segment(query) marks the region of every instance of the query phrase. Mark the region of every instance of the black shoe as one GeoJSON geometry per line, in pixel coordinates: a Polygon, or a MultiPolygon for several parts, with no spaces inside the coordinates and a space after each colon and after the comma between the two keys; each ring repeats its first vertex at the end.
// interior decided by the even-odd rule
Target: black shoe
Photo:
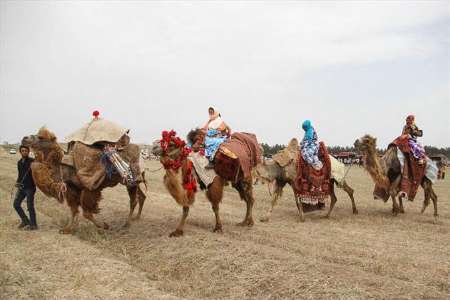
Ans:
{"type": "Polygon", "coordinates": [[[22,222],[21,224],[20,222],[20,226],[19,224],[18,229],[22,229],[30,225],[27,223],[22,222]]]}
{"type": "Polygon", "coordinates": [[[36,225],[31,225],[24,230],[31,230],[29,231],[36,230],[38,229],[38,226],[36,225]]]}

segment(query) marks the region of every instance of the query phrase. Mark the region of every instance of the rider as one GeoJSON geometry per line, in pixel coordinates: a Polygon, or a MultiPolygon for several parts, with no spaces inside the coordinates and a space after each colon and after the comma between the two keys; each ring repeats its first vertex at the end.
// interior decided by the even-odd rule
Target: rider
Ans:
{"type": "Polygon", "coordinates": [[[301,152],[303,159],[316,170],[320,170],[323,166],[322,162],[318,159],[319,146],[317,134],[314,128],[313,128],[310,120],[305,120],[302,125],[302,127],[305,132],[304,137],[300,144],[301,152]]]}
{"type": "Polygon", "coordinates": [[[208,168],[214,168],[212,163],[214,159],[216,151],[217,151],[221,143],[223,143],[231,134],[231,130],[229,126],[222,120],[220,113],[216,111],[213,107],[209,107],[208,111],[209,115],[209,120],[202,129],[206,132],[205,141],[205,155],[210,161],[208,168]]]}
{"type": "Polygon", "coordinates": [[[403,128],[402,135],[408,135],[408,143],[412,154],[415,158],[419,160],[419,164],[423,164],[426,156],[424,148],[419,144],[417,142],[417,137],[422,137],[423,135],[423,131],[418,128],[415,123],[415,116],[413,115],[409,115],[406,119],[406,124],[403,128]]]}

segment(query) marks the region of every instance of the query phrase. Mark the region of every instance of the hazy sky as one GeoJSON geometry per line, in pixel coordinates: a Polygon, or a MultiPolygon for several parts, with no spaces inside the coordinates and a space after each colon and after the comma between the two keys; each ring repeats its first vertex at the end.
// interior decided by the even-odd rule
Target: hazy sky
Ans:
{"type": "Polygon", "coordinates": [[[245,2],[231,1],[225,2],[88,2],[0,1],[0,140],[15,142],[44,125],[56,132],[60,140],[90,120],[92,111],[98,109],[102,116],[131,129],[132,139],[137,142],[149,142],[160,136],[162,130],[173,128],[183,135],[191,128],[206,123],[208,106],[216,107],[233,130],[256,133],[261,142],[286,144],[292,136],[302,137],[301,122],[307,118],[312,120],[320,139],[331,145],[350,145],[358,137],[366,133],[378,136],[381,148],[400,134],[406,114],[416,114],[417,124],[425,131],[421,143],[450,147],[450,1],[429,1],[417,2],[405,1],[315,2],[245,2]]]}

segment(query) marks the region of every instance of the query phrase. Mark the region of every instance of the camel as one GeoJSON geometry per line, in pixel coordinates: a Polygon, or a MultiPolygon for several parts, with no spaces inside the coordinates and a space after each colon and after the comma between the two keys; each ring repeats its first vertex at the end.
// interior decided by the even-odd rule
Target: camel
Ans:
{"type": "MultiPolygon", "coordinates": [[[[186,189],[186,178],[191,177],[190,183],[197,184],[196,178],[192,176],[193,169],[192,164],[185,154],[191,150],[185,146],[185,142],[175,136],[175,132],[171,131],[169,134],[169,139],[164,140],[164,136],[168,136],[167,132],[163,133],[163,139],[154,143],[152,149],[153,154],[160,157],[160,162],[165,168],[165,173],[163,181],[166,188],[171,195],[182,208],[182,216],[178,225],[174,231],[170,233],[169,237],[178,237],[184,235],[184,225],[189,213],[190,206],[194,203],[196,189],[186,189]],[[165,148],[162,146],[165,140],[166,144],[165,148]],[[175,164],[176,166],[171,168],[175,164]]],[[[241,164],[237,166],[239,168],[238,175],[232,185],[239,193],[241,200],[245,201],[246,205],[246,213],[243,221],[237,224],[240,226],[246,226],[250,227],[254,225],[252,214],[252,209],[254,204],[253,187],[253,180],[251,172],[248,177],[243,175],[241,164]]],[[[228,181],[223,174],[218,173],[211,184],[207,187],[203,187],[206,191],[206,196],[212,205],[212,209],[215,215],[215,225],[213,232],[219,233],[223,232],[219,209],[220,202],[222,202],[224,186],[228,181]]],[[[195,145],[197,141],[203,138],[201,129],[195,129],[190,132],[188,136],[189,143],[194,144],[193,149],[198,150],[195,145]]],[[[223,162],[218,160],[216,155],[216,172],[218,164],[220,167],[223,162]]]]}
{"type": "MultiPolygon", "coordinates": [[[[68,234],[72,233],[78,224],[79,207],[82,208],[84,217],[89,220],[99,228],[108,229],[109,225],[106,223],[97,221],[93,215],[99,212],[99,202],[101,198],[101,191],[107,187],[113,187],[122,182],[122,177],[115,172],[110,179],[107,175],[95,190],[88,190],[82,183],[77,175],[77,171],[75,167],[63,163],[64,151],[58,143],[54,133],[45,128],[41,128],[37,134],[24,137],[22,141],[22,145],[29,146],[35,154],[36,159],[31,166],[32,174],[34,181],[39,189],[48,196],[56,199],[62,204],[65,200],[71,211],[71,219],[67,225],[59,233],[68,234]]],[[[142,173],[142,180],[138,181],[135,186],[127,186],[128,194],[130,198],[130,211],[126,222],[124,226],[129,226],[131,221],[139,219],[141,214],[146,195],[147,186],[144,173],[142,173]],[[135,218],[132,217],[137,203],[139,203],[139,209],[135,218]]],[[[137,145],[130,144],[123,151],[131,153],[138,151],[137,145]]],[[[84,153],[85,159],[98,160],[98,156],[90,157],[88,153],[84,153]]]]}
{"type": "MultiPolygon", "coordinates": [[[[282,166],[277,162],[273,160],[269,161],[265,161],[257,166],[256,171],[258,175],[263,181],[268,183],[270,193],[272,198],[271,201],[271,205],[264,217],[260,218],[260,222],[269,222],[271,216],[274,208],[278,200],[282,195],[284,187],[288,184],[290,185],[294,192],[295,202],[298,209],[300,222],[304,222],[305,220],[303,207],[295,192],[294,185],[294,181],[297,175],[297,161],[296,157],[298,156],[298,139],[293,138],[288,145],[287,149],[283,150],[291,152],[292,158],[282,166]]],[[[358,214],[353,195],[354,191],[344,179],[340,185],[333,177],[330,183],[330,191],[331,203],[328,212],[324,217],[328,219],[337,201],[334,186],[341,188],[347,193],[351,200],[353,214],[358,214]]]]}
{"type": "MultiPolygon", "coordinates": [[[[401,174],[401,165],[397,155],[398,148],[394,146],[389,147],[384,155],[380,159],[377,154],[376,145],[376,138],[369,135],[366,135],[355,141],[354,147],[364,155],[364,166],[375,183],[386,190],[393,202],[392,212],[395,217],[399,213],[404,213],[403,200],[404,195],[400,194],[401,174]],[[398,196],[399,204],[397,202],[397,198],[398,196]]],[[[425,176],[420,184],[424,190],[425,197],[421,213],[424,213],[431,199],[432,199],[434,207],[434,215],[437,219],[438,215],[437,202],[438,198],[433,189],[433,185],[430,179],[425,176]]]]}

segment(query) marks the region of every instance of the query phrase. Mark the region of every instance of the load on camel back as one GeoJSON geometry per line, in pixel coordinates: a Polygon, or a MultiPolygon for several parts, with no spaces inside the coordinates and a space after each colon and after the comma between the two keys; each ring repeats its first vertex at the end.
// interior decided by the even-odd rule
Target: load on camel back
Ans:
{"type": "Polygon", "coordinates": [[[35,153],[36,158],[32,165],[33,179],[40,190],[48,196],[55,198],[61,203],[66,202],[72,213],[70,223],[60,232],[72,233],[78,223],[79,206],[83,211],[83,216],[94,223],[98,227],[106,229],[110,227],[106,223],[97,221],[93,216],[99,212],[99,202],[101,198],[101,191],[107,187],[113,187],[120,183],[126,186],[130,199],[130,212],[125,225],[130,225],[135,207],[139,201],[138,219],[140,217],[146,196],[147,187],[143,169],[140,165],[140,151],[138,146],[130,143],[130,139],[128,135],[129,130],[123,128],[112,122],[99,118],[96,110],[93,120],[78,130],[66,137],[65,141],[68,142],[68,149],[65,153],[58,143],[55,135],[46,128],[41,128],[37,135],[31,135],[23,138],[22,144],[30,146],[35,153]]]}
{"type": "Polygon", "coordinates": [[[211,204],[216,217],[214,232],[222,232],[222,225],[219,213],[219,205],[222,199],[224,186],[228,181],[238,191],[241,199],[246,202],[246,213],[243,221],[238,224],[244,226],[254,226],[252,211],[254,200],[252,171],[261,160],[261,150],[255,135],[250,133],[236,132],[232,134],[230,129],[221,119],[220,114],[209,108],[210,119],[204,128],[197,128],[190,131],[187,137],[187,143],[178,137],[174,131],[163,131],[162,139],[155,142],[152,151],[154,155],[160,156],[160,160],[166,171],[164,178],[164,183],[168,191],[176,201],[183,209],[182,219],[176,229],[170,236],[179,236],[183,235],[184,224],[188,214],[190,206],[194,203],[198,185],[206,191],[206,195],[211,204]]]}
{"type": "Polygon", "coordinates": [[[353,195],[354,191],[347,183],[345,179],[346,172],[344,164],[340,162],[328,153],[324,143],[318,141],[317,135],[310,121],[306,121],[301,125],[305,131],[305,135],[300,144],[296,138],[292,139],[286,148],[274,155],[271,160],[264,160],[263,163],[257,166],[256,171],[258,175],[264,182],[268,183],[270,193],[272,197],[272,203],[266,214],[260,221],[268,222],[279,198],[282,196],[283,189],[287,183],[292,187],[295,196],[295,200],[299,213],[300,221],[304,221],[304,212],[308,212],[324,208],[326,199],[329,195],[331,199],[330,207],[325,217],[329,217],[337,201],[337,199],[334,188],[336,186],[343,189],[348,195],[351,201],[353,214],[358,213],[353,195]]]}

